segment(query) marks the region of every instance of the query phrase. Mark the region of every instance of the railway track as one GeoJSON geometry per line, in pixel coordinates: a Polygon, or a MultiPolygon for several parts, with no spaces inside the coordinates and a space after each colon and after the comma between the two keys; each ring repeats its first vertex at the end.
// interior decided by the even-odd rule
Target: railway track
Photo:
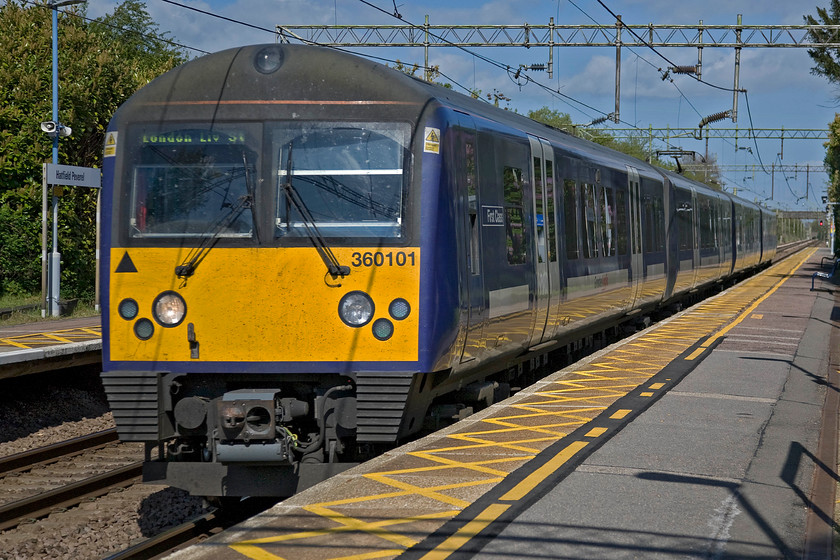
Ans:
{"type": "Polygon", "coordinates": [[[106,494],[116,488],[122,488],[140,482],[142,461],[128,459],[133,453],[110,453],[121,445],[117,440],[116,430],[112,429],[76,438],[30,451],[0,458],[0,488],[5,485],[17,487],[24,496],[0,505],[0,531],[4,531],[23,523],[42,518],[57,510],[69,508],[106,494]],[[107,464],[122,464],[114,468],[106,467],[104,471],[91,476],[79,476],[79,471],[84,471],[85,465],[103,460],[107,464]],[[65,480],[68,482],[55,487],[56,480],[65,480]]]}

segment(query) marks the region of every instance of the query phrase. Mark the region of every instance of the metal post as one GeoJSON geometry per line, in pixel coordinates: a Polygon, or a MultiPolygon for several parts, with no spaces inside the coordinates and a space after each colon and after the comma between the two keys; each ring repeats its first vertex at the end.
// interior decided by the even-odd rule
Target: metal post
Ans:
{"type": "MultiPolygon", "coordinates": [[[[740,59],[741,47],[735,47],[735,69],[733,99],[733,106],[731,118],[732,122],[737,122],[739,82],[740,59]]],[[[741,45],[741,29],[739,28],[736,31],[736,40],[737,44],[741,45]]],[[[737,14],[737,25],[740,26],[742,23],[742,14],[737,14]]]]}
{"type": "Polygon", "coordinates": [[[47,172],[47,165],[46,163],[42,165],[42,232],[41,239],[42,243],[41,260],[42,267],[41,278],[41,316],[45,318],[49,305],[50,298],[49,289],[48,262],[48,195],[47,172]]]}
{"type": "Polygon", "coordinates": [[[703,20],[699,20],[699,24],[700,28],[698,31],[699,38],[698,41],[700,46],[698,46],[698,61],[696,75],[699,81],[702,77],[702,62],[703,46],[702,48],[703,40],[703,30],[702,28],[703,24],[703,20]]]}
{"type": "Polygon", "coordinates": [[[425,80],[430,83],[431,80],[431,73],[429,67],[429,15],[425,15],[424,34],[424,53],[425,75],[425,80]]]}
{"type": "MultiPolygon", "coordinates": [[[[57,232],[58,214],[58,198],[55,193],[55,186],[52,190],[52,211],[53,217],[52,230],[52,252],[50,256],[49,276],[50,294],[49,311],[51,316],[59,316],[60,278],[60,255],[58,251],[58,236],[57,232]]],[[[57,32],[58,22],[56,1],[52,1],[51,5],[52,9],[52,119],[56,126],[60,122],[58,114],[58,41],[57,32]]],[[[52,163],[58,165],[59,134],[57,129],[53,139],[52,154],[52,163]]]]}
{"type": "Polygon", "coordinates": [[[616,67],[615,90],[615,109],[613,119],[615,123],[620,123],[620,76],[621,54],[621,32],[622,24],[621,15],[616,15],[616,37],[615,41],[616,51],[616,67]]]}
{"type": "Polygon", "coordinates": [[[554,42],[555,26],[554,17],[552,16],[549,23],[549,53],[548,72],[547,74],[549,79],[553,79],[553,51],[555,46],[554,42]]]}

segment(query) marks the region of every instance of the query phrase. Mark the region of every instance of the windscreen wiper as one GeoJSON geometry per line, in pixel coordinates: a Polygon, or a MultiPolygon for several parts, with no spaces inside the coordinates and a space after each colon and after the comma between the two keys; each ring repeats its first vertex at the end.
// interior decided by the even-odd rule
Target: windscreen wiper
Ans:
{"type": "MultiPolygon", "coordinates": [[[[292,153],[293,143],[289,142],[286,170],[286,181],[282,186],[288,201],[300,214],[307,234],[326,266],[329,274],[333,279],[349,275],[350,267],[341,265],[334,254],[316,225],[314,218],[292,183],[292,153]]],[[[287,222],[291,222],[289,214],[287,211],[287,222]]]]}
{"type": "Polygon", "coordinates": [[[257,243],[259,244],[260,242],[259,222],[256,211],[255,201],[256,199],[255,190],[249,170],[246,153],[243,149],[242,156],[247,194],[250,199],[250,203],[248,206],[252,216],[252,221],[257,243]]]}
{"type": "Polygon", "coordinates": [[[236,221],[246,208],[253,208],[253,198],[252,194],[247,194],[240,197],[237,203],[226,216],[221,217],[209,228],[200,245],[191,249],[182,264],[175,267],[175,273],[177,277],[185,280],[194,273],[196,269],[206,256],[209,250],[213,248],[220,238],[220,233],[225,229],[229,227],[236,221]]]}

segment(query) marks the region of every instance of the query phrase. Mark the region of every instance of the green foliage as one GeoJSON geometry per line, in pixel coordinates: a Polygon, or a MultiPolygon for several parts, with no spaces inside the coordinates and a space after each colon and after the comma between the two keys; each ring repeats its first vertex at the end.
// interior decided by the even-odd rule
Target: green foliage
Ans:
{"type": "MultiPolygon", "coordinates": [[[[835,114],[835,118],[829,125],[829,139],[824,145],[826,149],[826,155],[824,161],[829,178],[828,193],[828,199],[831,203],[840,201],[840,114],[835,114]]],[[[830,207],[834,214],[834,223],[840,222],[840,205],[836,204],[830,207]]],[[[840,236],[835,236],[835,252],[840,250],[840,236]]]]}
{"type": "MultiPolygon", "coordinates": [[[[52,162],[52,140],[40,130],[39,122],[52,120],[51,41],[53,12],[43,4],[32,5],[21,0],[7,0],[0,8],[0,131],[0,295],[36,293],[40,290],[41,266],[41,191],[42,163],[52,162]]],[[[140,1],[126,0],[111,14],[93,22],[84,19],[78,6],[66,7],[58,13],[59,71],[59,121],[73,128],[72,136],[59,141],[59,164],[101,167],[104,132],[111,116],[121,103],[156,76],[185,61],[184,53],[167,45],[140,1]]],[[[59,250],[62,255],[62,298],[92,297],[95,281],[95,213],[96,193],[90,189],[66,188],[59,204],[59,250]]]]}
{"type": "MultiPolygon", "coordinates": [[[[840,85],[840,49],[824,47],[818,47],[813,49],[809,49],[808,53],[816,65],[811,69],[811,73],[825,77],[832,83],[840,85]]],[[[810,15],[803,16],[805,24],[815,26],[827,26],[840,24],[840,0],[831,0],[829,9],[817,7],[817,18],[810,15]]],[[[809,31],[810,39],[820,43],[832,38],[835,33],[833,29],[817,29],[809,31]]]]}

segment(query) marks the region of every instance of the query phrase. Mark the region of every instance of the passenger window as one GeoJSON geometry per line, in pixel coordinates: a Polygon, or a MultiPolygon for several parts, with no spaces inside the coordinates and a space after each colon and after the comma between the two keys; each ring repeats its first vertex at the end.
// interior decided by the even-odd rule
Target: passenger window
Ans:
{"type": "Polygon", "coordinates": [[[505,198],[505,211],[506,251],[508,263],[512,265],[526,264],[526,251],[523,203],[523,178],[522,169],[505,166],[503,179],[505,198]]]}
{"type": "Polygon", "coordinates": [[[613,256],[616,254],[615,211],[614,193],[613,189],[598,186],[599,198],[600,222],[602,237],[602,250],[604,256],[613,256]]]}
{"type": "Polygon", "coordinates": [[[579,258],[578,241],[578,218],[577,189],[576,182],[572,179],[565,179],[564,184],[564,218],[565,232],[566,256],[568,260],[574,260],[579,258]]]}
{"type": "Polygon", "coordinates": [[[597,214],[595,190],[595,186],[584,182],[583,187],[584,218],[583,257],[589,259],[597,257],[598,253],[597,244],[597,214]]]}
{"type": "Polygon", "coordinates": [[[619,255],[626,255],[628,252],[628,217],[626,204],[626,194],[624,190],[620,189],[616,191],[616,211],[617,249],[619,255]]]}

